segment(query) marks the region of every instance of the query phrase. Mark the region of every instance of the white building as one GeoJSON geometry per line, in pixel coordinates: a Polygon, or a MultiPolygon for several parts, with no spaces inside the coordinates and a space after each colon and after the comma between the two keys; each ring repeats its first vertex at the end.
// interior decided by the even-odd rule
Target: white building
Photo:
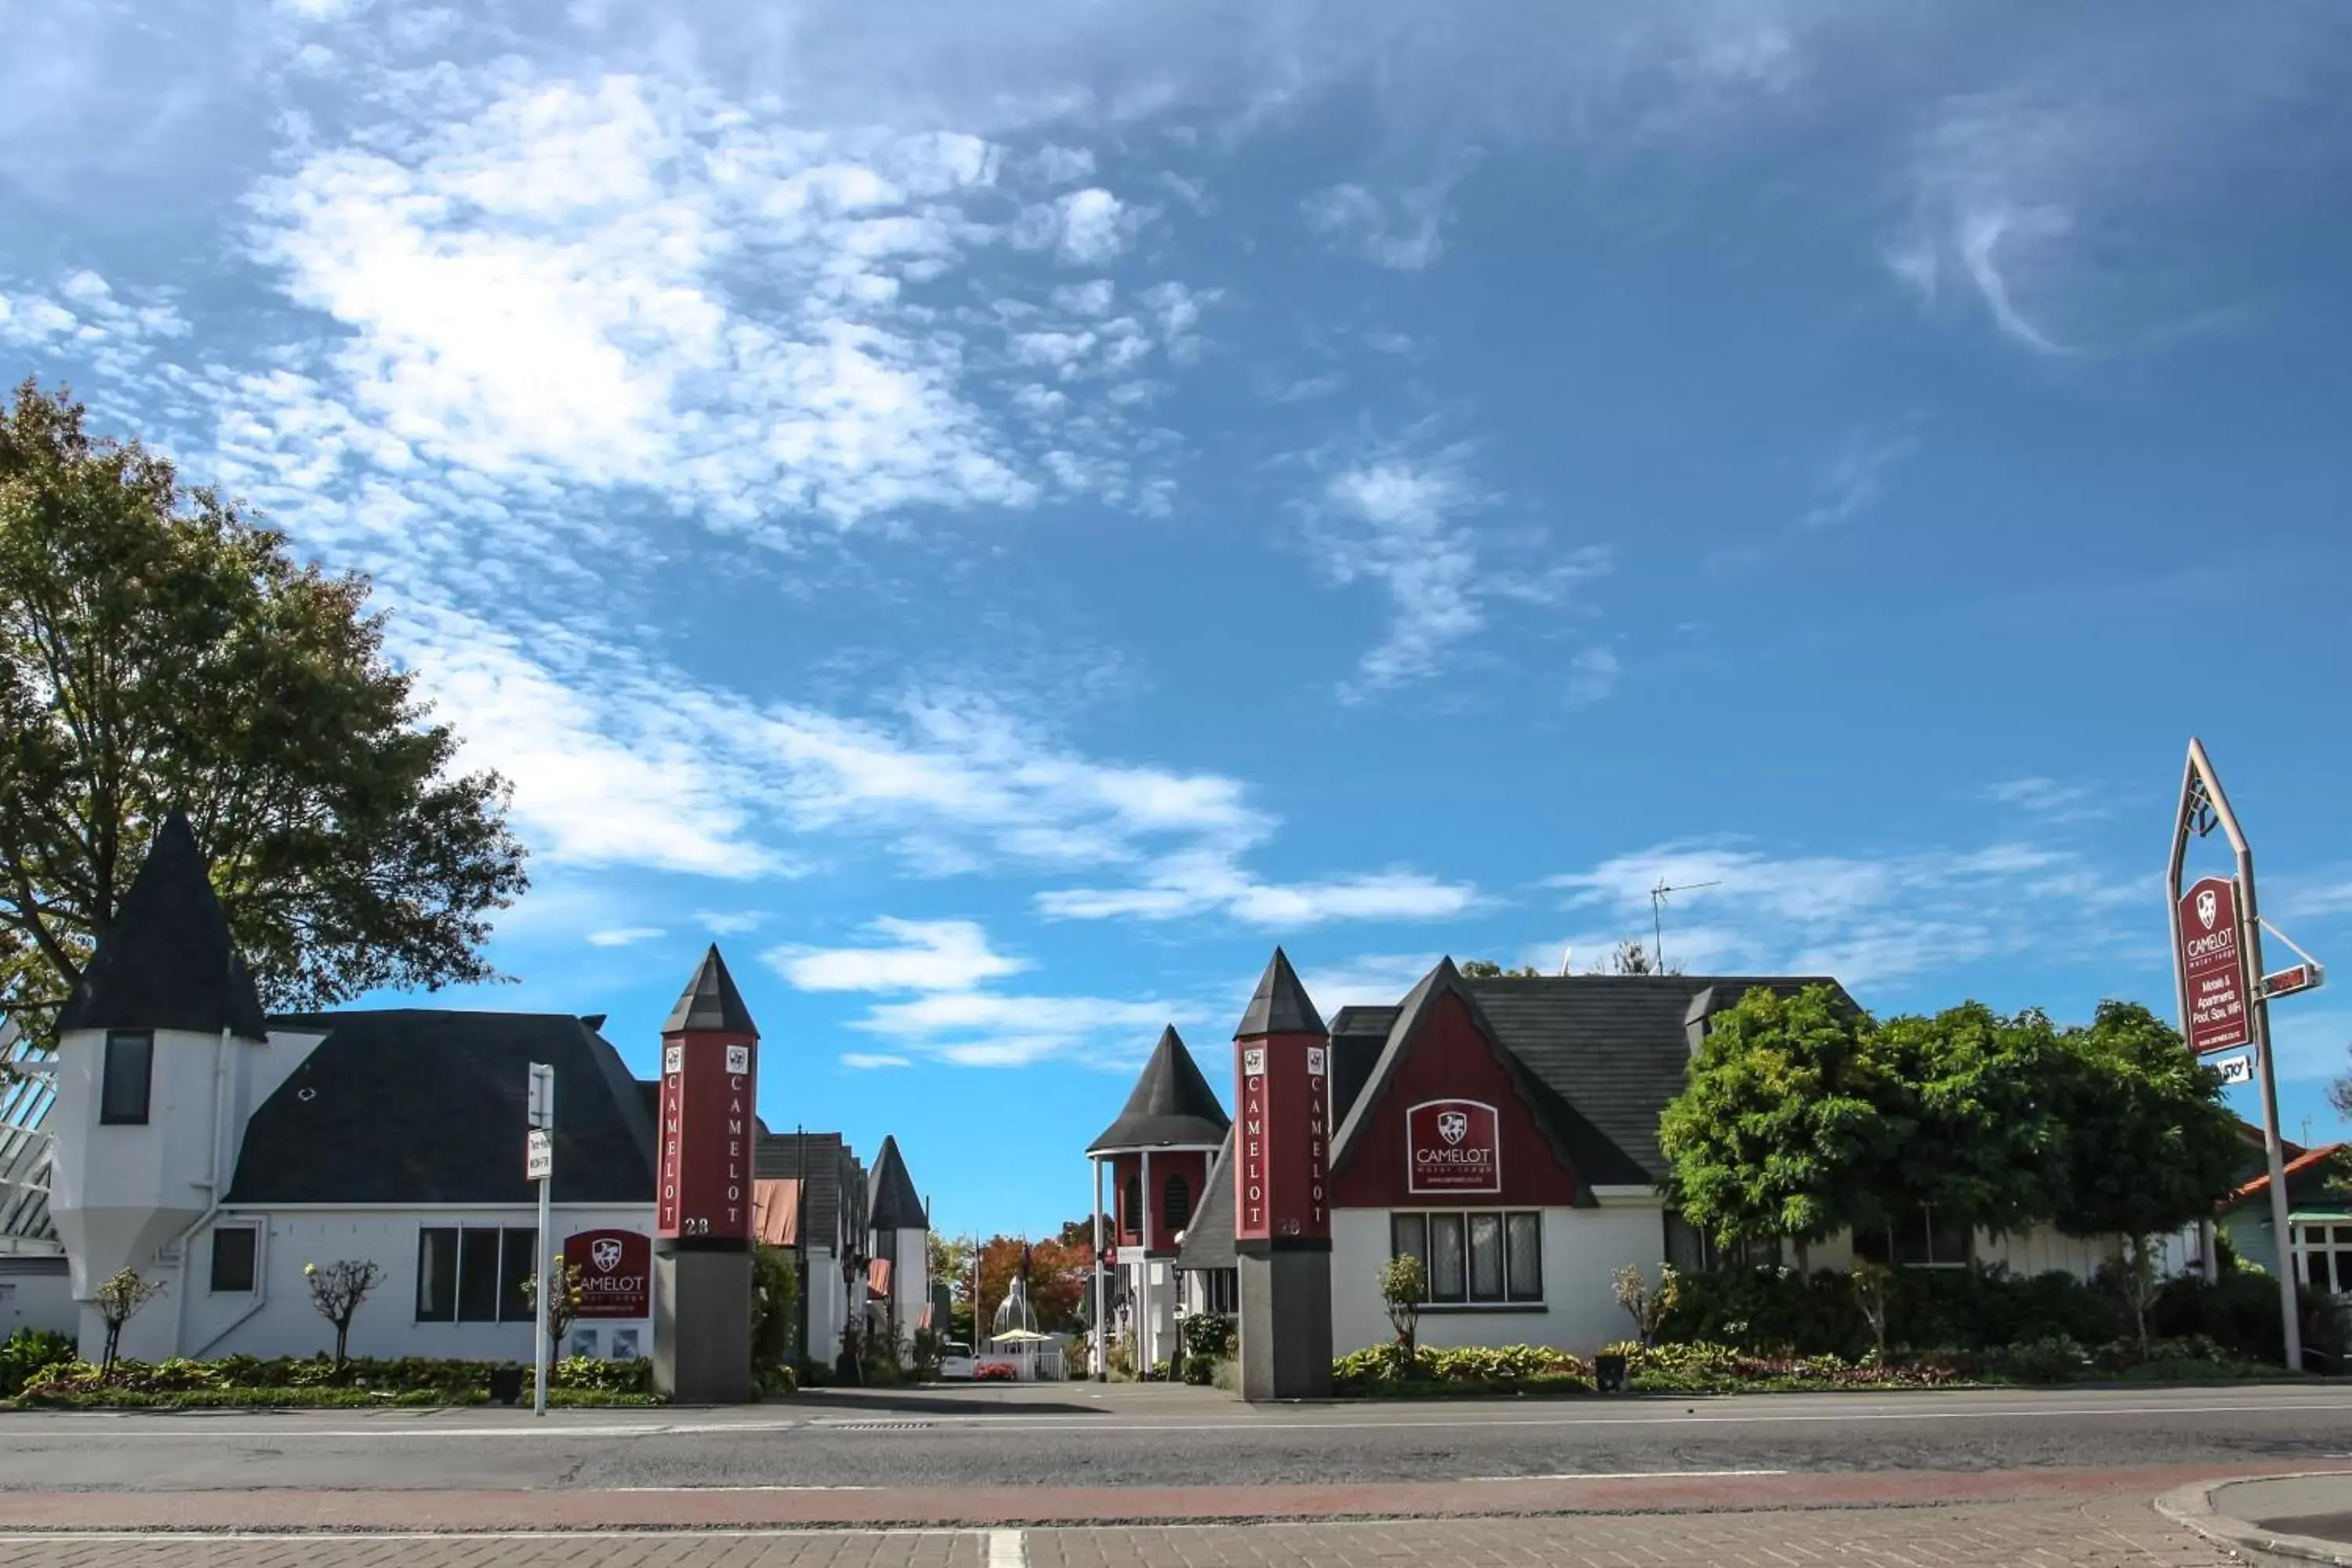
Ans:
{"type": "MultiPolygon", "coordinates": [[[[105,1331],[91,1300],[99,1286],[125,1268],[164,1288],[124,1329],[120,1353],[135,1359],[307,1356],[331,1350],[334,1331],[314,1307],[305,1267],[363,1259],[381,1276],[351,1325],[351,1355],[528,1361],[534,1331],[523,1285],[560,1247],[586,1276],[586,1310],[558,1352],[619,1358],[649,1355],[658,1082],[637,1079],[602,1030],[604,1016],[396,1008],[266,1017],[233,942],[188,822],[176,812],[167,822],[63,1014],[54,1058],[17,1064],[36,1073],[39,1100],[0,1129],[0,1173],[17,1177],[0,1201],[11,1232],[0,1243],[0,1333],[23,1321],[77,1333],[86,1357],[100,1353],[105,1331]],[[524,1157],[528,1068],[551,1065],[556,1080],[551,1237],[541,1239],[524,1157]]],[[[835,1206],[864,1235],[864,1175],[836,1135],[835,1206]]]]}

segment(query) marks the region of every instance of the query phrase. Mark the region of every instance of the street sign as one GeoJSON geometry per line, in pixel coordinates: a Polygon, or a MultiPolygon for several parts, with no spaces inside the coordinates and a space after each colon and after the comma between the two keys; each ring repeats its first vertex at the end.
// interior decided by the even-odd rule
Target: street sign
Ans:
{"type": "Polygon", "coordinates": [[[2253,1080],[2254,1058],[2251,1053],[2243,1053],[2222,1058],[2212,1064],[2220,1070],[2223,1085],[2228,1086],[2250,1083],[2253,1080]]]}
{"type": "Polygon", "coordinates": [[[2302,963],[2263,976],[2259,993],[2265,998],[2280,996],[2316,988],[2323,982],[2324,973],[2319,965],[2313,963],[2302,963]]]}
{"type": "Polygon", "coordinates": [[[2185,1007],[2188,1040],[2193,1053],[2201,1056],[2252,1044],[2252,1016],[2247,985],[2238,886],[2232,879],[2208,876],[2190,886],[2178,900],[2178,963],[2185,1007]]]}
{"type": "Polygon", "coordinates": [[[547,1064],[532,1063],[529,1065],[527,1109],[527,1126],[537,1129],[551,1128],[553,1121],[553,1068],[547,1064]]]}
{"type": "Polygon", "coordinates": [[[532,1129],[527,1132],[527,1179],[534,1182],[551,1180],[553,1163],[551,1132],[540,1129],[532,1129]]]}

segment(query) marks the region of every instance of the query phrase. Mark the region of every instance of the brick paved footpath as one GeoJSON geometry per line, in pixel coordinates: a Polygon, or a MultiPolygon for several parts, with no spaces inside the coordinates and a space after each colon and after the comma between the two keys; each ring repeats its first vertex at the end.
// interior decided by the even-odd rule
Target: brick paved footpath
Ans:
{"type": "Polygon", "coordinates": [[[2158,1519],[2146,1499],[2108,1496],[2080,1502],[2053,1500],[1905,1508],[1831,1508],[1761,1511],[1243,1525],[1065,1528],[1018,1530],[333,1537],[0,1536],[0,1562],[11,1568],[1354,1568],[1440,1564],[1446,1568],[2063,1568],[2067,1565],[2224,1568],[2228,1555],[2158,1519]]]}

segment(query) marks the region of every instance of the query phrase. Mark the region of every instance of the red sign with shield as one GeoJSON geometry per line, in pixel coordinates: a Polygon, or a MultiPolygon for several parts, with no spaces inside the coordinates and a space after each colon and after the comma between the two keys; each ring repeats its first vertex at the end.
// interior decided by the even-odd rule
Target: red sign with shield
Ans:
{"type": "Polygon", "coordinates": [[[1407,1112],[1408,1192],[1417,1194],[1447,1195],[1497,1194],[1502,1191],[1498,1113],[1493,1105],[1464,1100],[1444,1100],[1414,1105],[1407,1112]]]}
{"type": "Polygon", "coordinates": [[[2209,877],[2195,882],[2179,900],[2179,947],[2177,954],[2187,1013],[2187,1037],[2193,1053],[2201,1055],[2244,1047],[2252,1042],[2252,1016],[2236,884],[2231,878],[2209,877]]]}
{"type": "Polygon", "coordinates": [[[576,1268],[580,1273],[580,1300],[574,1315],[579,1319],[642,1319],[650,1316],[651,1241],[643,1232],[607,1227],[575,1233],[565,1240],[562,1251],[567,1273],[576,1268]]]}

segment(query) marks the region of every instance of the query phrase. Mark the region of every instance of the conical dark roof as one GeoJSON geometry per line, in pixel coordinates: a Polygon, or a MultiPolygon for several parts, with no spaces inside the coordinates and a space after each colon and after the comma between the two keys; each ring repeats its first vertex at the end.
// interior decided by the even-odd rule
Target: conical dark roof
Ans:
{"type": "Polygon", "coordinates": [[[913,1183],[893,1136],[886,1136],[869,1182],[870,1197],[869,1227],[877,1231],[925,1230],[929,1226],[920,1196],[913,1183]]]}
{"type": "Polygon", "coordinates": [[[113,925],[100,944],[60,1016],[60,1032],[92,1028],[172,1029],[216,1034],[223,1030],[254,1040],[266,1038],[266,1026],[255,986],[239,955],[185,813],[175,809],[167,816],[118,910],[113,925]]]}
{"type": "Polygon", "coordinates": [[[1088,1153],[1122,1150],[1177,1146],[1213,1147],[1221,1142],[1231,1121],[1194,1060],[1172,1026],[1166,1028],[1118,1119],[1088,1146],[1088,1153]]]}
{"type": "Polygon", "coordinates": [[[699,969],[678,1000],[662,1028],[664,1035],[688,1032],[728,1032],[757,1036],[757,1029],[715,943],[709,947],[699,969]]]}
{"type": "Polygon", "coordinates": [[[1234,1036],[1237,1039],[1287,1034],[1324,1035],[1328,1032],[1283,950],[1277,946],[1234,1036]]]}

